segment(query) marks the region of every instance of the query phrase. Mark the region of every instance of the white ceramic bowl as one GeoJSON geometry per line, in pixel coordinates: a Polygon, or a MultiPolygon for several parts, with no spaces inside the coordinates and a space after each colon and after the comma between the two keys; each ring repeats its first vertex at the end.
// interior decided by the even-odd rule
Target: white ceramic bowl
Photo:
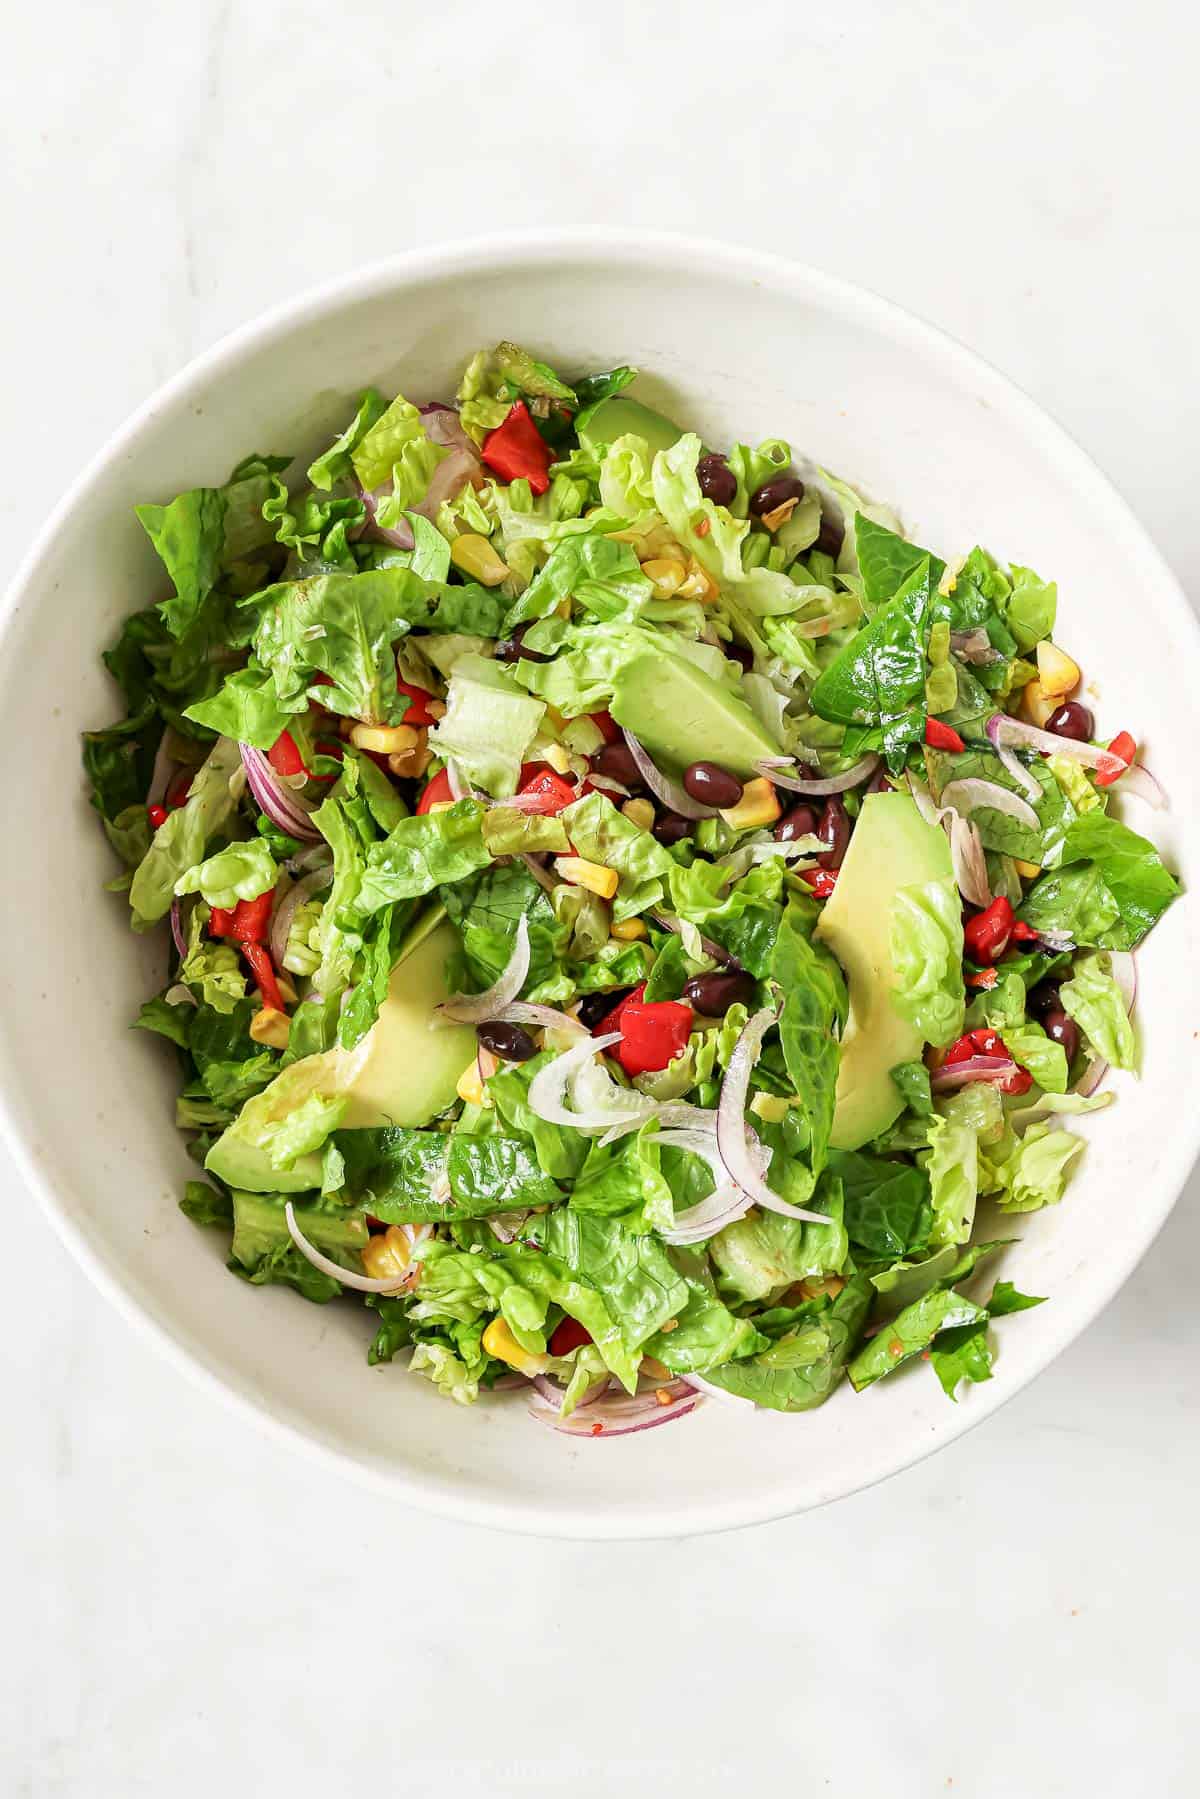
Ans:
{"type": "Polygon", "coordinates": [[[1083,1329],[1124,1281],[1162,1223],[1197,1153],[1198,946],[1187,903],[1175,906],[1140,955],[1143,1081],[1120,1080],[1120,1105],[1088,1122],[1095,1146],[1062,1207],[1023,1220],[1003,1273],[1052,1301],[1005,1327],[994,1380],[951,1406],[921,1368],[855,1396],[845,1387],[818,1413],[789,1418],[711,1400],[679,1425],[614,1441],[578,1444],[531,1422],[517,1394],[461,1410],[400,1369],[367,1369],[368,1321],[358,1306],[311,1307],[287,1291],[251,1289],[225,1272],[220,1234],[196,1230],[176,1207],[183,1181],[195,1172],[173,1127],[174,1064],[161,1043],[128,1024],[161,975],[164,950],[127,932],[124,902],[100,891],[114,868],[80,778],[78,731],[115,717],[118,701],[97,659],[127,612],[161,592],[161,573],[131,508],[221,478],[250,449],[313,453],[346,418],[350,399],[368,381],[422,399],[452,395],[456,371],[474,347],[512,336],[568,371],[636,363],[646,398],[717,443],[777,434],[901,509],[914,536],[952,556],[978,541],[1059,581],[1061,638],[1085,663],[1103,727],[1132,729],[1173,798],[1165,821],[1128,801],[1130,821],[1160,838],[1195,884],[1199,798],[1194,724],[1200,680],[1197,626],[1176,582],[1122,499],[1062,431],[989,366],[889,304],[813,271],[746,251],[675,239],[590,232],[468,244],[409,254],[315,292],[234,334],[173,380],[117,434],[58,509],[23,566],[8,601],[0,659],[0,712],[18,781],[8,783],[1,956],[0,1080],[7,1131],[29,1185],[92,1278],[175,1359],[287,1439],[315,1450],[385,1494],[463,1520],[570,1537],[677,1535],[762,1521],[849,1494],[948,1443],[1025,1384],[1083,1329]]]}

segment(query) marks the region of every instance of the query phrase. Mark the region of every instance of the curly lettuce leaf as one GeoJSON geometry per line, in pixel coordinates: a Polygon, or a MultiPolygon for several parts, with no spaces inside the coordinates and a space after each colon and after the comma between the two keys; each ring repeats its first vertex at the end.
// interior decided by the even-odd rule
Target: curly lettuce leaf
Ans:
{"type": "Polygon", "coordinates": [[[235,843],[186,871],[176,882],[175,891],[179,896],[198,892],[210,907],[232,909],[240,900],[252,900],[273,889],[278,877],[278,868],[267,844],[261,836],[235,843]]]}
{"type": "MultiPolygon", "coordinates": [[[[1060,1002],[1064,1011],[1076,1022],[1093,1050],[1113,1066],[1127,1071],[1135,1066],[1136,1050],[1133,1028],[1121,990],[1111,974],[1109,957],[1103,954],[1080,956],[1073,965],[1070,978],[1060,986],[1060,1002]]],[[[1065,1086],[1054,1091],[1065,1091],[1065,1086]]]]}
{"type": "Polygon", "coordinates": [[[543,702],[529,696],[491,660],[470,654],[457,661],[449,681],[445,715],[429,736],[429,746],[434,753],[457,762],[466,779],[500,799],[511,797],[517,789],[520,769],[546,710],[543,702]]]}
{"type": "Polygon", "coordinates": [[[222,829],[237,806],[230,779],[242,768],[237,743],[220,737],[194,778],[185,804],[171,812],[150,840],[149,847],[134,873],[129,892],[133,930],[145,932],[167,914],[175,894],[175,884],[186,871],[203,861],[208,842],[222,829]]]}

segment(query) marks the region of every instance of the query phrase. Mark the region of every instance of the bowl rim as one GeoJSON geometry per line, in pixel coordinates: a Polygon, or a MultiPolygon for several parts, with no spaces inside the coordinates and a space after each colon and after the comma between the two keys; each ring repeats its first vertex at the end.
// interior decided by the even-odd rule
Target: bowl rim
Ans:
{"type": "MultiPolygon", "coordinates": [[[[750,288],[766,285],[825,303],[905,347],[924,352],[976,385],[1051,456],[1085,498],[1105,506],[1143,558],[1162,607],[1170,613],[1200,681],[1200,624],[1172,568],[1124,497],[1075,438],[1013,380],[945,330],[864,286],[772,252],[696,235],[614,227],[571,227],[476,235],[409,249],[343,273],[274,305],[223,335],[150,394],[96,451],[42,524],[8,584],[0,606],[0,659],[9,657],[9,625],[24,598],[35,589],[41,563],[73,507],[163,409],[287,331],[411,282],[556,260],[669,270],[679,281],[716,272],[750,288]]],[[[4,1091],[0,1087],[0,1131],[20,1175],[72,1257],[121,1314],[187,1377],[217,1395],[268,1434],[394,1501],[458,1521],[525,1535],[582,1540],[635,1540],[689,1536],[765,1523],[860,1492],[925,1459],[975,1428],[1044,1371],[1097,1317],[1132,1273],[1164,1225],[1200,1152],[1200,1112],[1172,1137],[1133,1247],[1089,1286],[1087,1301],[1046,1320],[1046,1344],[1035,1365],[1012,1380],[988,1383],[925,1439],[867,1462],[855,1482],[790,1497],[778,1488],[761,1497],[750,1488],[735,1500],[699,1501],[686,1518],[665,1516],[646,1503],[619,1508],[558,1506],[533,1513],[522,1503],[499,1501],[462,1481],[379,1464],[274,1415],[250,1381],[176,1341],[166,1322],[129,1288],[122,1271],[65,1211],[52,1178],[41,1168],[4,1091]]]]}

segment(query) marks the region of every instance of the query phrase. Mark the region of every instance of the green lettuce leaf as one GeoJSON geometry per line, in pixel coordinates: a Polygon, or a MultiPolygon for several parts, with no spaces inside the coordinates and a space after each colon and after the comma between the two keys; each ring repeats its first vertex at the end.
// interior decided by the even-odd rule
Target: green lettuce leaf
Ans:
{"type": "Polygon", "coordinates": [[[257,667],[248,667],[231,674],[217,692],[187,707],[184,716],[214,732],[265,751],[271,748],[298,713],[305,713],[309,702],[302,692],[285,704],[280,700],[274,679],[268,671],[257,667]]]}
{"type": "Polygon", "coordinates": [[[936,585],[927,559],[914,568],[896,597],[878,610],[838,653],[813,687],[811,709],[824,719],[877,732],[892,772],[901,772],[909,747],[922,741],[926,722],[927,643],[935,608],[936,585]]]}
{"type": "Polygon", "coordinates": [[[307,477],[312,486],[323,492],[329,492],[336,482],[349,480],[353,471],[352,454],[385,411],[385,404],[377,389],[367,388],[361,396],[354,416],[346,428],[326,451],[309,465],[307,477]]]}
{"type": "Polygon", "coordinates": [[[988,1189],[995,1192],[998,1207],[1007,1214],[1038,1210],[1061,1201],[1066,1183],[1086,1144],[1082,1138],[1066,1130],[1042,1123],[1030,1125],[1023,1137],[1014,1140],[1003,1159],[987,1158],[988,1189]]]}
{"type": "Polygon", "coordinates": [[[840,1053],[837,1039],[847,1020],[848,1000],[842,971],[830,952],[812,942],[812,908],[794,899],[784,912],[775,941],[771,966],[772,979],[784,995],[778,1030],[787,1070],[797,1096],[797,1110],[807,1126],[809,1163],[815,1176],[823,1167],[833,1120],[840,1053]]]}
{"type": "MultiPolygon", "coordinates": [[[[805,1202],[813,1210],[827,1213],[833,1223],[824,1225],[796,1220],[767,1210],[755,1211],[718,1233],[708,1245],[719,1292],[733,1301],[760,1300],[806,1278],[841,1273],[848,1254],[848,1239],[843,1220],[844,1199],[840,1182],[825,1180],[814,1199],[805,1202]]],[[[778,1189],[778,1176],[774,1162],[768,1176],[778,1189]]]]}
{"type": "Polygon", "coordinates": [[[854,1152],[832,1151],[829,1160],[830,1171],[842,1181],[844,1193],[844,1220],[851,1245],[872,1257],[902,1257],[921,1252],[928,1242],[933,1218],[930,1197],[930,1181],[926,1171],[906,1163],[854,1152]]]}
{"type": "Polygon", "coordinates": [[[635,618],[652,595],[652,584],[642,572],[632,545],[609,536],[589,534],[568,537],[553,547],[549,559],[511,610],[504,624],[507,633],[526,621],[548,617],[564,599],[571,599],[597,620],[605,622],[635,618]]]}
{"type": "MultiPolygon", "coordinates": [[[[1136,1051],[1133,1029],[1121,991],[1110,972],[1109,958],[1102,953],[1078,957],[1072,968],[1071,977],[1060,986],[1060,1002],[1064,1011],[1072,1017],[1095,1052],[1114,1067],[1127,1070],[1135,1067],[1136,1051]]],[[[1065,1091],[1065,1086],[1054,1091],[1065,1091]]]]}
{"type": "Polygon", "coordinates": [[[521,767],[544,714],[545,705],[524,692],[494,662],[482,657],[466,656],[456,663],[448,686],[446,714],[429,736],[429,747],[438,755],[456,762],[466,779],[498,798],[508,798],[516,792],[521,767]]]}
{"type": "Polygon", "coordinates": [[[220,737],[194,778],[185,804],[171,812],[152,838],[147,851],[134,873],[129,892],[133,929],[147,931],[169,912],[178,879],[202,860],[209,841],[224,827],[237,805],[230,786],[232,776],[242,768],[237,744],[220,737]]]}
{"type": "Polygon", "coordinates": [[[435,468],[449,453],[446,448],[434,444],[427,435],[419,409],[399,395],[360,438],[351,453],[351,463],[362,488],[371,493],[391,478],[392,493],[377,504],[376,515],[379,526],[394,529],[406,511],[424,499],[435,468]]]}
{"type": "Polygon", "coordinates": [[[491,861],[482,836],[483,805],[466,797],[439,812],[401,819],[385,840],[369,847],[355,902],[358,911],[366,915],[399,900],[418,897],[442,886],[461,882],[491,861]]]}
{"type": "Polygon", "coordinates": [[[272,671],[279,703],[289,710],[301,696],[318,698],[322,706],[341,715],[373,723],[400,723],[410,702],[397,690],[394,645],[414,622],[425,622],[432,603],[431,587],[406,568],[390,568],[353,574],[333,573],[277,584],[255,597],[260,614],[253,646],[259,663],[272,671]],[[317,673],[328,677],[327,685],[316,682],[317,673]]]}
{"type": "Polygon", "coordinates": [[[345,1166],[345,1191],[354,1202],[385,1223],[432,1222],[496,1215],[518,1208],[551,1205],[562,1197],[561,1189],[544,1173],[532,1148],[521,1137],[496,1134],[478,1135],[386,1127],[375,1129],[340,1131],[335,1140],[345,1166]]]}
{"type": "Polygon", "coordinates": [[[668,851],[649,833],[627,818],[606,795],[595,791],[566,807],[558,816],[579,856],[618,871],[619,883],[613,906],[613,919],[618,922],[634,916],[663,901],[665,880],[676,864],[668,851]]]}
{"type": "Polygon", "coordinates": [[[210,907],[231,909],[241,900],[251,900],[274,888],[278,877],[278,867],[263,837],[255,837],[246,841],[235,843],[186,871],[176,882],[175,893],[181,896],[199,892],[210,907]]]}
{"type": "Polygon", "coordinates": [[[466,961],[476,986],[483,989],[499,978],[511,959],[519,920],[526,917],[531,955],[530,973],[525,992],[533,991],[555,974],[570,934],[570,926],[558,918],[548,896],[521,863],[491,866],[479,878],[445,888],[441,896],[462,940],[466,961]]]}
{"type": "Polygon", "coordinates": [[[966,1242],[971,1232],[979,1190],[980,1174],[979,1137],[994,1140],[1003,1129],[1003,1107],[995,1088],[981,1084],[953,1096],[928,1121],[928,1150],[919,1158],[929,1178],[933,1216],[930,1241],[934,1248],[966,1242]]]}
{"type": "Polygon", "coordinates": [[[853,1275],[832,1303],[814,1303],[812,1308],[795,1308],[800,1315],[769,1348],[747,1360],[738,1360],[709,1370],[704,1377],[726,1391],[769,1409],[790,1412],[808,1410],[823,1403],[836,1386],[865,1326],[874,1290],[863,1275],[853,1275]]]}

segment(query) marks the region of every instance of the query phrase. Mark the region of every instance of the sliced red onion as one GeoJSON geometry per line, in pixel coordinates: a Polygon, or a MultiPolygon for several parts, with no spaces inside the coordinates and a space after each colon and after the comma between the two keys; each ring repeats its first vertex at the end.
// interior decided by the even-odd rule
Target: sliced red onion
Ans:
{"type": "Polygon", "coordinates": [[[163,731],[156,753],[145,801],[147,807],[162,803],[178,764],[169,751],[168,744],[173,732],[168,728],[163,731]]]}
{"type": "Polygon", "coordinates": [[[480,1043],[477,1048],[476,1063],[478,1077],[481,1088],[485,1088],[487,1082],[501,1067],[500,1057],[480,1043]]]}
{"type": "Polygon", "coordinates": [[[1119,794],[1130,794],[1140,799],[1155,810],[1165,810],[1169,806],[1166,792],[1158,781],[1144,765],[1135,762],[1129,765],[1125,772],[1113,786],[1113,791],[1119,794]]]}
{"type": "Polygon", "coordinates": [[[166,990],[164,997],[168,1005],[189,1005],[196,1008],[199,1003],[195,996],[189,988],[181,983],[177,983],[166,990]]]}
{"type": "Polygon", "coordinates": [[[530,1401],[530,1415],[538,1421],[565,1434],[594,1439],[619,1436],[657,1427],[689,1413],[701,1402],[700,1395],[683,1381],[675,1380],[657,1389],[635,1395],[607,1392],[590,1405],[582,1417],[578,1408],[564,1419],[559,1408],[544,1400],[539,1393],[530,1401]],[[670,1394],[669,1403],[659,1403],[659,1391],[670,1394]]]}
{"type": "Polygon", "coordinates": [[[787,775],[781,772],[773,761],[759,760],[754,766],[775,785],[806,796],[823,796],[843,793],[856,787],[876,772],[882,759],[876,754],[870,754],[841,774],[813,779],[787,775]]]}
{"type": "Polygon", "coordinates": [[[521,852],[519,858],[535,881],[547,892],[551,894],[556,891],[559,883],[542,864],[534,854],[527,852],[521,852]]]}
{"type": "Polygon", "coordinates": [[[172,901],[169,914],[171,931],[174,944],[181,961],[187,956],[187,945],[184,933],[182,919],[181,900],[176,896],[172,901]]]}
{"type": "Polygon", "coordinates": [[[378,524],[377,517],[378,504],[391,497],[393,486],[390,480],[369,491],[358,484],[358,491],[366,512],[366,522],[364,534],[368,531],[376,538],[402,550],[413,550],[415,540],[408,520],[401,515],[399,522],[393,527],[383,527],[378,524]]]}
{"type": "Polygon", "coordinates": [[[756,1166],[753,1147],[757,1140],[747,1126],[745,1114],[751,1075],[762,1042],[768,1030],[776,1021],[776,1012],[767,1006],[755,1014],[744,1028],[732,1053],[724,1078],[717,1115],[717,1142],[722,1163],[729,1178],[758,1204],[787,1217],[827,1225],[832,1222],[829,1216],[794,1206],[773,1192],[756,1166]]]}
{"type": "Polygon", "coordinates": [[[513,951],[508,964],[503,973],[493,985],[478,995],[455,995],[435,1008],[433,1023],[444,1025],[452,1022],[478,1024],[494,1019],[518,996],[528,976],[531,958],[527,917],[522,913],[518,923],[513,951]]]}
{"type": "MultiPolygon", "coordinates": [[[[722,966],[731,967],[739,966],[735,958],[712,940],[700,934],[700,941],[704,954],[722,966]]],[[[662,911],[653,911],[646,914],[648,921],[679,936],[684,936],[684,928],[682,922],[676,915],[662,911]]]]}
{"type": "Polygon", "coordinates": [[[931,1075],[931,1086],[936,1092],[950,1091],[962,1086],[976,1082],[995,1082],[1016,1072],[1018,1066],[1011,1057],[1000,1057],[979,1055],[953,1064],[942,1066],[931,1075]]]}
{"type": "Polygon", "coordinates": [[[330,884],[333,878],[333,867],[317,868],[291,886],[275,904],[270,926],[270,946],[272,957],[277,968],[282,968],[292,923],[298,908],[316,892],[330,884]]]}
{"type": "Polygon", "coordinates": [[[726,1226],[742,1218],[753,1203],[751,1196],[731,1180],[720,1157],[715,1137],[709,1133],[693,1129],[661,1130],[656,1139],[660,1147],[682,1149],[700,1157],[709,1167],[715,1183],[713,1192],[677,1216],[671,1229],[661,1233],[663,1240],[673,1245],[688,1246],[707,1239],[726,1226]]]}
{"type": "Polygon", "coordinates": [[[940,806],[954,808],[966,817],[979,808],[994,810],[1012,817],[1032,832],[1041,830],[1038,815],[1028,803],[998,783],[976,778],[964,778],[950,781],[941,791],[940,806]]]}
{"type": "Polygon", "coordinates": [[[291,876],[299,876],[319,866],[332,866],[332,852],[328,844],[323,839],[289,859],[283,865],[291,876]]]}
{"type": "Polygon", "coordinates": [[[411,1260],[401,1275],[379,1279],[355,1273],[322,1253],[305,1237],[296,1220],[293,1203],[289,1199],[285,1206],[285,1217],[289,1233],[295,1245],[311,1264],[343,1285],[359,1292],[379,1294],[396,1294],[413,1284],[419,1264],[411,1260]]]}
{"type": "Polygon", "coordinates": [[[1109,1065],[1103,1057],[1097,1054],[1090,1058],[1073,1090],[1080,1096],[1086,1098],[1091,1097],[1099,1087],[1107,1074],[1109,1065]]]}
{"type": "Polygon", "coordinates": [[[619,781],[611,777],[597,773],[589,772],[587,778],[590,785],[606,793],[613,794],[623,799],[631,797],[630,789],[619,781]]]}
{"type": "MultiPolygon", "coordinates": [[[[539,1374],[532,1378],[532,1384],[538,1393],[547,1403],[559,1410],[565,1397],[565,1388],[557,1385],[545,1375],[539,1374]]],[[[610,1388],[610,1377],[606,1374],[595,1381],[575,1403],[575,1410],[592,1405],[610,1388]]]]}
{"type": "Polygon", "coordinates": [[[1001,746],[994,746],[999,760],[1009,775],[1033,802],[1041,799],[1043,790],[1028,768],[1012,750],[1001,746]]]}
{"type": "Polygon", "coordinates": [[[1117,985],[1126,1007],[1127,1015],[1131,1015],[1136,1001],[1137,993],[1137,975],[1135,958],[1131,952],[1112,952],[1110,956],[1110,966],[1112,977],[1117,985]]]}
{"type": "Polygon", "coordinates": [[[959,890],[969,903],[985,908],[991,903],[992,897],[988,880],[985,854],[980,833],[974,824],[954,811],[950,817],[950,845],[952,862],[959,890]]]}
{"type": "Polygon", "coordinates": [[[1058,755],[1091,768],[1113,780],[1129,768],[1129,763],[1105,749],[1043,730],[1001,713],[997,713],[987,720],[986,731],[989,739],[996,748],[1009,748],[1019,745],[1035,749],[1047,755],[1058,755]]]}
{"type": "Polygon", "coordinates": [[[743,1395],[733,1393],[697,1374],[690,1373],[680,1377],[686,1384],[707,1395],[719,1400],[738,1405],[745,1405],[754,1410],[759,1410],[756,1402],[743,1395]]]}
{"type": "Polygon", "coordinates": [[[682,817],[695,820],[717,816],[717,809],[703,805],[692,798],[682,786],[663,774],[638,740],[630,731],[622,727],[624,737],[640,773],[650,790],[661,803],[682,817]]]}
{"type": "Polygon", "coordinates": [[[246,778],[255,802],[279,829],[292,836],[310,842],[320,842],[321,834],[311,823],[311,814],[315,808],[307,799],[281,786],[266,755],[246,743],[240,743],[239,749],[246,778]]]}
{"type": "MultiPolygon", "coordinates": [[[[628,1105],[622,1112],[610,1106],[576,1111],[568,1110],[565,1103],[568,1084],[596,1055],[622,1040],[622,1032],[616,1031],[586,1040],[561,1053],[534,1076],[528,1091],[528,1102],[532,1111],[545,1122],[585,1131],[601,1131],[616,1123],[634,1115],[634,1108],[628,1105]]],[[[636,1108],[639,1115],[645,1115],[647,1103],[644,1096],[625,1095],[643,1102],[636,1108]]]]}
{"type": "Polygon", "coordinates": [[[1040,947],[1055,955],[1071,952],[1078,946],[1069,932],[1048,930],[1039,933],[1038,942],[1040,947]]]}
{"type": "Polygon", "coordinates": [[[481,464],[473,449],[455,447],[438,463],[432,474],[426,495],[411,510],[434,523],[441,504],[457,499],[466,486],[474,483],[481,475],[481,464]]]}
{"type": "Polygon", "coordinates": [[[550,1006],[521,1001],[517,1001],[505,1007],[497,1016],[500,1021],[549,1029],[588,1034],[587,1029],[579,1019],[566,1012],[550,1006]]]}
{"type": "Polygon", "coordinates": [[[981,626],[971,630],[952,632],[950,636],[950,648],[961,660],[979,666],[993,665],[1003,660],[1003,655],[992,646],[986,630],[981,626]]]}
{"type": "Polygon", "coordinates": [[[443,402],[428,402],[419,407],[425,431],[430,441],[441,447],[449,448],[470,445],[471,441],[463,429],[457,409],[443,402]]]}

